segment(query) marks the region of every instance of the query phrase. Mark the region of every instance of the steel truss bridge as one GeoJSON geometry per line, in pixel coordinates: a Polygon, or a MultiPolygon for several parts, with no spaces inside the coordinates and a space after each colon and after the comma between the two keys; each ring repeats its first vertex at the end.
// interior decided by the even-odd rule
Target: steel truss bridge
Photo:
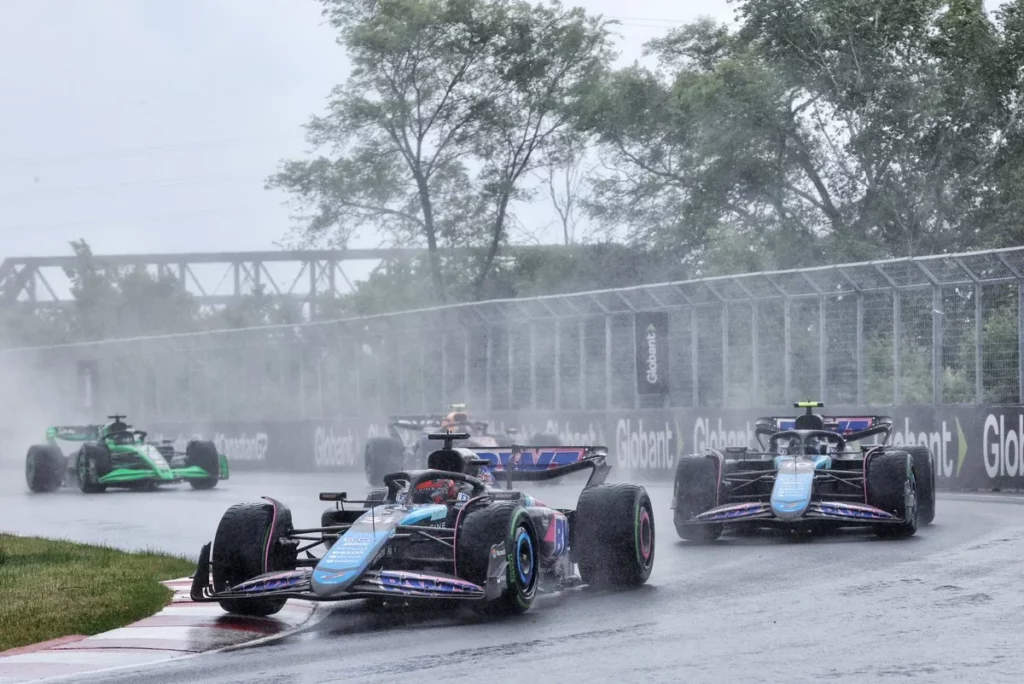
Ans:
{"type": "MultiPolygon", "coordinates": [[[[100,269],[144,268],[154,276],[174,279],[202,306],[222,306],[259,290],[272,297],[292,299],[309,308],[311,316],[315,315],[317,298],[329,299],[354,288],[345,270],[352,262],[385,261],[414,258],[428,253],[423,248],[374,248],[367,249],[151,254],[92,255],[90,263],[100,269]]],[[[82,262],[76,255],[8,258],[0,262],[0,306],[22,303],[36,309],[62,309],[74,304],[70,292],[61,283],[67,280],[66,271],[81,268],[82,262]]],[[[558,246],[504,248],[502,253],[506,255],[523,251],[560,249],[558,246]]],[[[442,256],[469,254],[466,249],[446,249],[441,251],[442,256]]]]}

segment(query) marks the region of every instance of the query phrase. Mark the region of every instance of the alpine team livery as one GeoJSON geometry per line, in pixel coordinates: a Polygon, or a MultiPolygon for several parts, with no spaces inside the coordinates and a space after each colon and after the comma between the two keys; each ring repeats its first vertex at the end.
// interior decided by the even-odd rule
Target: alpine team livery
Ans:
{"type": "MultiPolygon", "coordinates": [[[[447,415],[408,415],[390,417],[388,424],[388,436],[370,438],[364,447],[364,467],[369,484],[376,486],[383,484],[383,476],[389,472],[425,468],[427,458],[433,449],[430,442],[430,434],[439,430],[444,431],[448,430],[467,435],[464,442],[458,445],[470,448],[479,447],[510,447],[515,439],[516,430],[509,430],[503,435],[491,434],[488,422],[470,420],[464,404],[452,404],[447,415]]],[[[535,445],[557,445],[561,443],[557,435],[538,435],[531,436],[530,442],[535,445]]]]}
{"type": "Polygon", "coordinates": [[[717,539],[727,527],[745,529],[773,526],[798,531],[817,531],[825,527],[869,526],[880,537],[908,537],[916,533],[919,524],[930,525],[935,515],[935,471],[933,455],[926,446],[888,446],[893,421],[887,417],[826,417],[812,413],[814,408],[823,407],[822,402],[799,402],[794,406],[807,409],[805,414],[795,418],[765,417],[756,420],[755,434],[761,450],[729,446],[722,450],[708,448],[704,454],[681,457],[676,469],[674,487],[674,522],[680,538],[701,543],[717,539]],[[883,434],[880,444],[861,445],[857,442],[883,434]]]}
{"type": "Polygon", "coordinates": [[[509,614],[528,611],[538,593],[553,592],[583,584],[631,588],[646,583],[653,566],[655,536],[652,506],[644,487],[630,484],[603,485],[609,470],[605,447],[566,447],[557,452],[579,457],[567,462],[539,459],[537,450],[512,446],[507,459],[490,447],[473,449],[453,447],[454,441],[467,439],[467,433],[430,434],[431,439],[444,439],[444,446],[428,455],[428,469],[396,472],[384,476],[386,487],[372,490],[364,501],[348,501],[346,493],[321,493],[319,499],[336,503],[322,514],[320,528],[295,529],[289,509],[274,499],[235,505],[222,517],[213,542],[202,547],[191,591],[193,601],[217,601],[228,612],[249,615],[270,615],[280,610],[288,598],[323,601],[369,598],[403,601],[414,599],[462,599],[509,614]],[[574,510],[551,508],[511,486],[514,480],[542,481],[589,469],[591,473],[574,510]],[[318,545],[325,549],[318,558],[309,551],[318,545]],[[361,504],[363,509],[345,509],[345,503],[361,504]],[[498,479],[508,484],[504,490],[495,486],[498,479]]]}
{"type": "Polygon", "coordinates": [[[196,440],[189,441],[184,452],[176,452],[172,443],[166,440],[157,445],[146,442],[147,433],[122,422],[124,415],[107,416],[114,422],[105,425],[59,426],[47,428],[45,444],[30,446],[26,458],[26,480],[30,490],[38,493],[55,491],[69,481],[77,481],[80,491],[91,494],[103,492],[109,487],[132,489],[152,489],[158,486],[186,481],[195,489],[211,489],[221,480],[229,479],[228,462],[212,442],[196,440]],[[83,443],[75,453],[65,456],[57,444],[58,440],[83,443]]]}

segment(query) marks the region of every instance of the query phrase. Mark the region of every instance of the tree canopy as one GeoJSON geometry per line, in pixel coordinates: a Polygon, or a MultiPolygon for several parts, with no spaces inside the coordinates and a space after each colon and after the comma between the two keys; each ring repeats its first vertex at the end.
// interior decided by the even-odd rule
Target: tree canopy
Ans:
{"type": "MultiPolygon", "coordinates": [[[[426,246],[426,258],[384,263],[351,294],[329,304],[332,314],[369,313],[488,298],[555,293],[673,279],[1015,245],[1024,243],[1024,131],[1020,117],[1024,87],[1024,0],[1012,0],[989,14],[981,0],[738,0],[735,28],[704,19],[682,26],[646,43],[647,62],[616,67],[609,21],[555,1],[536,4],[514,0],[317,0],[352,65],[348,78],[331,92],[327,107],[306,124],[311,156],[283,161],[266,185],[287,191],[299,209],[296,229],[303,245],[344,247],[355,232],[375,234],[383,244],[426,246]],[[550,201],[560,249],[520,255],[509,251],[519,206],[533,200],[550,201]]],[[[221,313],[200,312],[175,282],[132,271],[110,273],[94,267],[85,244],[76,244],[74,319],[3,310],[5,343],[99,338],[297,320],[298,311],[261,293],[221,313]]]]}

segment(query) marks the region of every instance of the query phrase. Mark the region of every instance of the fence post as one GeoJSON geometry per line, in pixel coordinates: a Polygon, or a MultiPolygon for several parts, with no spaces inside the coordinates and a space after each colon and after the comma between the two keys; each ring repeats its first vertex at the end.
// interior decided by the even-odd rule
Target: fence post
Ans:
{"type": "Polygon", "coordinates": [[[864,384],[863,380],[864,370],[863,347],[864,299],[862,294],[859,291],[856,296],[855,323],[856,323],[855,342],[855,363],[856,369],[855,376],[855,390],[856,404],[860,406],[864,405],[863,388],[864,384]]]}
{"type": "Polygon", "coordinates": [[[828,375],[827,368],[827,349],[828,345],[827,332],[827,320],[826,297],[820,294],[819,299],[819,389],[820,401],[827,404],[829,400],[827,393],[827,379],[828,375]]]}
{"type": "Polygon", "coordinates": [[[756,300],[751,302],[751,333],[752,337],[751,348],[751,385],[752,389],[753,405],[757,406],[761,405],[760,386],[759,353],[759,336],[758,317],[759,310],[756,300]]]}
{"type": "Polygon", "coordinates": [[[983,357],[983,326],[984,320],[982,304],[982,286],[976,283],[975,288],[975,400],[977,404],[983,404],[984,398],[983,357]]]}
{"type": "Polygon", "coordinates": [[[792,401],[791,390],[791,322],[792,308],[790,298],[786,297],[784,301],[784,356],[783,371],[784,375],[783,384],[783,403],[786,404],[792,401]]]}
{"type": "Polygon", "coordinates": [[[485,371],[485,396],[486,410],[492,410],[492,367],[493,345],[492,329],[490,325],[485,326],[486,334],[485,371]]]}
{"type": "Polygon", "coordinates": [[[604,354],[605,394],[604,409],[608,409],[612,407],[613,403],[612,398],[612,357],[611,353],[612,345],[612,335],[611,314],[606,313],[603,315],[604,323],[604,354]]]}
{"type": "Polygon", "coordinates": [[[723,407],[728,405],[730,393],[729,376],[729,329],[728,304],[723,301],[721,304],[721,361],[722,383],[722,403],[723,407]]]}
{"type": "Polygon", "coordinates": [[[699,360],[699,338],[697,308],[691,304],[690,309],[690,340],[691,362],[692,385],[691,389],[692,395],[692,407],[695,408],[699,407],[700,394],[699,391],[700,377],[699,360]]]}
{"type": "Polygon", "coordinates": [[[578,332],[579,334],[578,343],[579,393],[581,410],[586,410],[587,406],[586,397],[587,384],[586,379],[586,366],[585,362],[586,358],[585,349],[585,319],[581,317],[577,319],[578,332]]]}
{"type": "Polygon", "coordinates": [[[1016,285],[1018,290],[1018,397],[1017,399],[1019,403],[1024,403],[1024,281],[1018,280],[1016,285]]]}
{"type": "Polygon", "coordinates": [[[440,337],[441,349],[441,386],[440,390],[441,398],[441,403],[443,407],[447,407],[451,402],[448,394],[447,371],[448,373],[447,334],[443,331],[440,337]]]}
{"type": "Polygon", "coordinates": [[[893,397],[894,405],[900,405],[902,397],[901,388],[901,349],[900,338],[902,333],[901,306],[900,290],[893,288],[892,292],[893,300],[893,397]]]}
{"type": "Polygon", "coordinates": [[[507,358],[506,378],[507,386],[507,408],[510,412],[515,405],[514,398],[514,351],[515,337],[512,333],[512,325],[510,322],[505,329],[505,334],[507,358]]]}
{"type": "Polygon", "coordinates": [[[470,402],[470,328],[467,326],[463,328],[463,374],[463,386],[462,393],[463,397],[462,401],[470,402]]]}
{"type": "Polygon", "coordinates": [[[943,404],[943,349],[944,345],[943,334],[944,330],[943,291],[940,286],[933,286],[932,291],[932,381],[933,385],[932,398],[932,403],[937,406],[943,404]]]}
{"type": "Polygon", "coordinates": [[[554,367],[553,371],[554,375],[554,398],[553,407],[556,412],[561,411],[562,406],[561,387],[561,337],[562,333],[561,326],[561,318],[554,318],[554,367]]]}
{"type": "Polygon", "coordinates": [[[529,336],[529,359],[530,367],[529,371],[530,385],[530,400],[529,405],[532,410],[536,410],[537,406],[536,373],[536,327],[533,320],[530,320],[528,324],[529,336]]]}

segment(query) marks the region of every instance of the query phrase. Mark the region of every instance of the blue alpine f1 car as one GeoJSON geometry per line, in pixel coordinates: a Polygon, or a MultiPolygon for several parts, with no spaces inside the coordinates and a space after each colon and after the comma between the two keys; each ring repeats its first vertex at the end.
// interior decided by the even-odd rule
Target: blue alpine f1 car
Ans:
{"type": "Polygon", "coordinates": [[[322,514],[320,528],[295,529],[288,508],[273,499],[233,506],[223,515],[212,543],[202,547],[191,590],[192,600],[218,602],[227,612],[262,616],[277,613],[290,598],[318,601],[336,601],[361,598],[407,601],[411,599],[463,599],[501,612],[520,613],[529,609],[537,594],[587,584],[613,588],[642,586],[654,567],[654,514],[646,489],[632,484],[603,484],[609,470],[606,447],[499,447],[453,448],[452,441],[468,439],[466,434],[448,432],[430,435],[445,445],[428,456],[427,470],[395,472],[384,476],[385,487],[371,491],[364,501],[348,501],[346,493],[321,493],[319,499],[336,503],[322,514]],[[592,471],[574,510],[551,508],[511,486],[515,480],[541,481],[588,469],[592,471]],[[323,546],[323,555],[313,555],[310,549],[323,546]],[[363,507],[346,510],[346,502],[363,507]]]}
{"type": "Polygon", "coordinates": [[[831,527],[870,527],[879,537],[900,538],[915,535],[919,525],[931,524],[935,514],[935,472],[933,455],[927,446],[888,446],[893,421],[885,416],[857,417],[825,417],[812,412],[824,404],[820,402],[799,402],[794,405],[807,411],[796,418],[764,417],[756,420],[755,433],[760,449],[728,447],[723,450],[708,449],[705,454],[685,456],[677,464],[674,483],[674,521],[678,535],[686,541],[707,542],[717,539],[727,529],[750,532],[766,526],[813,533],[831,527]],[[881,435],[880,443],[859,445],[860,441],[881,435]]]}

